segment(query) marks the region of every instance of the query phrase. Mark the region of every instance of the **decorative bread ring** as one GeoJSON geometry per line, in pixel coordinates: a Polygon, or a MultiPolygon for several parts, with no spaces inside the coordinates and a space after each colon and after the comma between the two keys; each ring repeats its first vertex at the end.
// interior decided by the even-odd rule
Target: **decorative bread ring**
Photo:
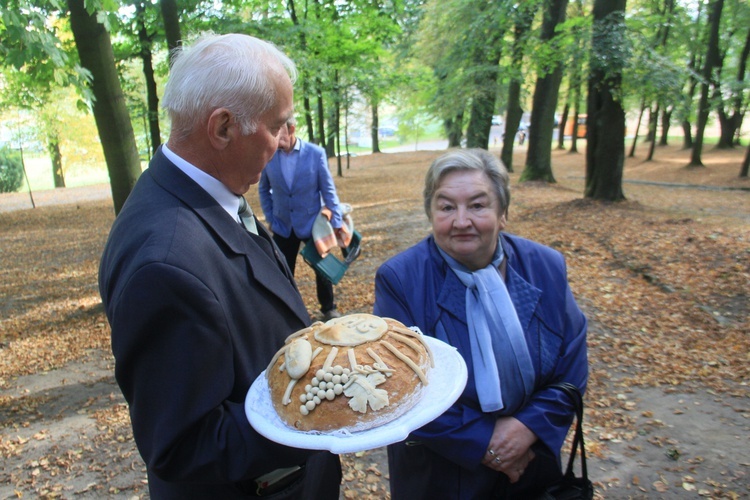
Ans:
{"type": "Polygon", "coordinates": [[[344,430],[355,432],[369,429],[385,424],[404,414],[416,404],[428,382],[427,374],[433,363],[433,356],[422,335],[409,329],[398,321],[367,314],[351,314],[322,323],[318,322],[289,336],[285,344],[273,358],[266,372],[273,405],[281,420],[291,427],[303,431],[321,431],[344,430]]]}

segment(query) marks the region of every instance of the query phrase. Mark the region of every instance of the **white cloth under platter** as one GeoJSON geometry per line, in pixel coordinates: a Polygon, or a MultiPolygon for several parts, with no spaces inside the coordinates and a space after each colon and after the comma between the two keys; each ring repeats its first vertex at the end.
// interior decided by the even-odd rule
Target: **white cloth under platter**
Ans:
{"type": "Polygon", "coordinates": [[[369,430],[352,433],[346,431],[308,432],[297,431],[284,424],[278,416],[271,401],[265,371],[258,376],[248,392],[245,403],[245,410],[248,420],[255,430],[268,439],[281,444],[304,449],[327,450],[338,454],[369,450],[404,440],[413,431],[432,421],[446,411],[461,396],[467,381],[467,367],[462,357],[453,346],[432,337],[424,337],[432,351],[434,358],[434,367],[427,372],[429,382],[420,401],[404,415],[381,426],[369,430]]]}

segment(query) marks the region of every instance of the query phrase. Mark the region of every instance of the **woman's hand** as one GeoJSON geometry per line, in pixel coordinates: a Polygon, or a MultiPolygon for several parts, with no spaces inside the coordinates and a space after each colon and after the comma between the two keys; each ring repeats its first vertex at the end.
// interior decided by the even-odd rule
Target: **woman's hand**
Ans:
{"type": "Polygon", "coordinates": [[[536,435],[518,420],[512,417],[502,417],[497,420],[486,452],[482,460],[482,464],[492,469],[506,474],[512,483],[517,482],[525,470],[528,464],[535,456],[530,448],[537,439],[536,435]]]}

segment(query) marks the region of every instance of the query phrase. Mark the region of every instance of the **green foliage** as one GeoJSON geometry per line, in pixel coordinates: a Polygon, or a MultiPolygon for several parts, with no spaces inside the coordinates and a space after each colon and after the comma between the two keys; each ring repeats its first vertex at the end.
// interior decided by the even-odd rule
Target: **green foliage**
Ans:
{"type": "Polygon", "coordinates": [[[627,66],[632,52],[632,48],[624,20],[623,12],[616,11],[600,21],[594,23],[592,27],[592,53],[590,63],[591,71],[604,75],[604,80],[608,80],[612,75],[620,75],[627,66]]]}
{"type": "MultiPolygon", "coordinates": [[[[521,105],[527,112],[531,107],[529,90],[534,79],[563,64],[568,86],[586,80],[591,71],[603,71],[604,75],[623,74],[618,96],[629,109],[657,101],[663,110],[671,111],[673,120],[694,117],[696,96],[688,90],[698,80],[705,44],[708,0],[628,0],[624,19],[612,19],[593,28],[590,0],[569,0],[567,18],[551,41],[540,41],[541,13],[548,0],[348,0],[181,0],[178,4],[183,39],[189,41],[208,31],[216,33],[243,32],[269,40],[281,47],[296,62],[301,75],[295,87],[296,106],[301,124],[304,105],[315,114],[319,95],[324,107],[327,132],[333,103],[341,103],[341,116],[356,116],[350,128],[367,129],[371,105],[381,105],[381,114],[394,104],[407,135],[418,132],[426,112],[441,122],[462,117],[465,128],[473,101],[487,95],[486,87],[495,86],[495,115],[504,109],[507,84],[512,80],[522,80],[521,105]],[[513,27],[525,11],[537,12],[529,29],[516,44],[513,27]],[[591,54],[592,37],[602,49],[591,54]],[[580,67],[580,75],[570,73],[580,67]]],[[[95,130],[90,139],[81,137],[83,125],[70,127],[56,106],[60,88],[78,88],[80,110],[91,105],[91,75],[77,64],[79,58],[68,25],[66,0],[5,0],[0,13],[0,109],[31,109],[39,140],[59,129],[64,154],[101,161],[95,130]]],[[[165,39],[158,0],[85,0],[86,8],[110,29],[118,71],[134,128],[144,152],[146,96],[140,58],[139,26],[144,25],[153,56],[159,92],[168,74],[165,39]]],[[[725,0],[719,43],[724,66],[716,75],[719,86],[711,96],[714,109],[723,103],[726,110],[746,111],[750,97],[750,77],[741,78],[742,47],[750,22],[750,3],[746,0],[725,0]]],[[[75,100],[68,91],[65,99],[75,100]]],[[[66,114],[76,116],[71,108],[66,114]]]]}
{"type": "Polygon", "coordinates": [[[7,148],[2,148],[0,151],[0,193],[10,193],[15,192],[21,187],[23,180],[23,164],[20,154],[7,148]]]}
{"type": "Polygon", "coordinates": [[[498,66],[496,62],[505,45],[505,37],[513,22],[514,2],[479,0],[431,0],[425,3],[424,14],[411,56],[431,68],[434,74],[429,109],[432,115],[442,120],[451,119],[463,113],[474,99],[487,94],[487,84],[492,85],[490,92],[496,91],[498,66]]]}

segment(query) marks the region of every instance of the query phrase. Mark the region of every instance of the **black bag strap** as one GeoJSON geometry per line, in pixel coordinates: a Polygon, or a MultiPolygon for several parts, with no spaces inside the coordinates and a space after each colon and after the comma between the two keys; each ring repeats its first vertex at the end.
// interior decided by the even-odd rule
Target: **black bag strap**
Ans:
{"type": "Polygon", "coordinates": [[[559,382],[561,383],[552,384],[548,387],[559,389],[568,396],[574,407],[576,415],[576,425],[573,442],[565,474],[565,476],[574,476],[573,468],[577,451],[580,447],[582,478],[588,482],[588,477],[584,438],[582,429],[583,413],[583,399],[580,390],[574,385],[568,382],[559,382]]]}

